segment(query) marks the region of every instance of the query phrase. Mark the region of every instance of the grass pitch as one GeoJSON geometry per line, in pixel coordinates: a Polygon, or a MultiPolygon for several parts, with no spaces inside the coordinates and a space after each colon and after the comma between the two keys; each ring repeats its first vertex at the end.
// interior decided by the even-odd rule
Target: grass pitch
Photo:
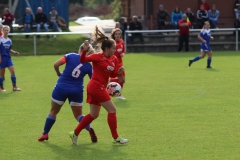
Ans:
{"type": "MultiPolygon", "coordinates": [[[[124,64],[126,72],[126,83],[123,90],[123,94],[127,99],[123,101],[112,98],[117,107],[118,125],[119,134],[131,140],[127,145],[111,144],[111,135],[106,121],[107,113],[103,108],[99,117],[92,124],[98,136],[98,143],[92,144],[87,131],[82,131],[78,140],[79,146],[72,145],[67,133],[76,127],[77,123],[73,116],[68,103],[63,106],[50,133],[50,140],[38,143],[37,139],[41,134],[46,117],[50,109],[51,93],[57,79],[53,67],[53,63],[62,56],[25,56],[13,57],[16,71],[18,86],[22,88],[22,92],[12,92],[9,71],[6,72],[6,80],[4,84],[7,91],[0,94],[0,126],[1,131],[0,138],[0,159],[55,159],[59,160],[70,159],[108,159],[115,160],[138,159],[187,160],[240,159],[240,129],[239,124],[240,114],[239,99],[240,92],[239,73],[240,52],[218,52],[214,53],[212,65],[215,69],[206,69],[206,58],[195,63],[189,68],[187,64],[189,59],[194,57],[200,53],[195,52],[191,53],[130,54],[124,56],[124,64]]],[[[82,110],[85,114],[89,112],[89,106],[85,103],[82,110]]],[[[89,80],[86,76],[85,87],[89,80]]]]}

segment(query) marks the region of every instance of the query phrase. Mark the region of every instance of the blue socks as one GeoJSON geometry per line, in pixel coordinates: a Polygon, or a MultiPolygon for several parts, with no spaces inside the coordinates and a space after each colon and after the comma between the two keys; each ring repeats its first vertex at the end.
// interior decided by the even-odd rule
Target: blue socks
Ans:
{"type": "Polygon", "coordinates": [[[210,57],[208,57],[207,62],[207,66],[211,66],[211,64],[212,58],[210,57]]]}
{"type": "Polygon", "coordinates": [[[192,58],[192,62],[199,61],[197,60],[201,59],[201,58],[200,54],[199,56],[196,56],[193,60],[192,58]]]}
{"type": "Polygon", "coordinates": [[[11,75],[12,85],[15,86],[16,86],[16,78],[14,74],[12,77],[11,75]]]}
{"type": "Polygon", "coordinates": [[[0,77],[0,87],[3,87],[3,83],[4,79],[3,77],[0,77]]]}
{"type": "MultiPolygon", "coordinates": [[[[82,115],[78,117],[78,122],[80,123],[84,116],[85,115],[82,115]]],[[[88,132],[90,127],[91,127],[90,124],[85,128],[88,132]]]]}
{"type": "Polygon", "coordinates": [[[56,120],[56,118],[49,115],[48,116],[46,119],[46,120],[44,128],[44,132],[43,133],[44,135],[49,133],[49,132],[56,120]]]}

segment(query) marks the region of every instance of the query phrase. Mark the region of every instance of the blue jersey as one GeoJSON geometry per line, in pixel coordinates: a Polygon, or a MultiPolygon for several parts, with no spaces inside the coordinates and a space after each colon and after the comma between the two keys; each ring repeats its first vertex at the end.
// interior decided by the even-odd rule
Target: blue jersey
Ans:
{"type": "Polygon", "coordinates": [[[0,37],[0,52],[1,56],[10,57],[12,57],[10,55],[10,51],[12,46],[12,42],[11,39],[7,38],[6,40],[4,37],[0,37]]]}
{"type": "Polygon", "coordinates": [[[211,50],[210,46],[211,32],[209,29],[203,29],[200,33],[199,35],[206,41],[206,44],[202,42],[201,43],[201,51],[206,51],[207,52],[211,50]]]}
{"type": "Polygon", "coordinates": [[[71,90],[71,88],[76,88],[76,87],[82,90],[83,90],[84,85],[83,87],[84,77],[87,73],[90,79],[92,75],[92,67],[90,63],[80,63],[80,55],[75,53],[69,53],[64,56],[66,60],[66,65],[64,70],[62,74],[59,78],[57,82],[57,85],[58,87],[66,89],[71,90]]]}

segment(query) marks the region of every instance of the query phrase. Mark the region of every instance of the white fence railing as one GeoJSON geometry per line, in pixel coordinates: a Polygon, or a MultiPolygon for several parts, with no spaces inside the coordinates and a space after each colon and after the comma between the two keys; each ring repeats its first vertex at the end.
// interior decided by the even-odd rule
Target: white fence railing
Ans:
{"type": "Polygon", "coordinates": [[[30,33],[9,33],[9,35],[16,36],[22,36],[29,35],[33,36],[33,47],[34,55],[37,55],[36,36],[39,35],[50,35],[48,36],[53,35],[72,35],[79,34],[86,35],[90,40],[91,42],[91,33],[89,32],[42,32],[38,33],[36,32],[32,32],[30,33]]]}
{"type": "MultiPolygon", "coordinates": [[[[36,37],[38,35],[74,35],[79,34],[86,35],[90,40],[91,42],[91,33],[89,32],[42,32],[38,33],[36,32],[32,32],[30,33],[9,33],[9,35],[18,36],[22,36],[29,35],[33,36],[33,47],[34,55],[37,55],[37,51],[36,42],[37,44],[36,37]]],[[[132,33],[158,33],[174,32],[175,34],[176,30],[145,30],[131,31],[127,30],[126,32],[125,30],[124,42],[125,40],[125,52],[127,52],[127,36],[125,35],[132,33]]],[[[240,29],[232,28],[220,28],[218,29],[211,29],[211,31],[236,31],[236,51],[238,51],[238,33],[240,29]]],[[[191,33],[192,32],[200,32],[201,29],[190,29],[190,35],[191,33]]]]}
{"type": "MultiPolygon", "coordinates": [[[[127,40],[128,34],[135,33],[159,33],[174,32],[174,33],[179,30],[142,30],[132,31],[128,30],[126,31],[125,32],[124,40],[125,44],[125,52],[127,52],[127,40]]],[[[218,29],[211,29],[211,31],[236,31],[236,51],[238,51],[238,33],[240,29],[240,28],[220,28],[218,29]]],[[[190,29],[190,35],[191,33],[192,32],[200,32],[201,29],[190,29]]]]}

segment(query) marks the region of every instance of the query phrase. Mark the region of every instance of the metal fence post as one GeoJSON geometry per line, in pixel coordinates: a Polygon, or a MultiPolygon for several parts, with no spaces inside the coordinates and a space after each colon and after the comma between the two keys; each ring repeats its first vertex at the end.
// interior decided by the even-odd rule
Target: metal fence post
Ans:
{"type": "Polygon", "coordinates": [[[124,38],[125,46],[125,53],[127,53],[127,34],[129,33],[125,32],[124,38]]]}
{"type": "Polygon", "coordinates": [[[236,28],[236,51],[238,51],[238,28],[236,28]]]}
{"type": "Polygon", "coordinates": [[[36,34],[33,35],[34,43],[34,54],[36,57],[37,52],[36,54],[36,34]]]}

